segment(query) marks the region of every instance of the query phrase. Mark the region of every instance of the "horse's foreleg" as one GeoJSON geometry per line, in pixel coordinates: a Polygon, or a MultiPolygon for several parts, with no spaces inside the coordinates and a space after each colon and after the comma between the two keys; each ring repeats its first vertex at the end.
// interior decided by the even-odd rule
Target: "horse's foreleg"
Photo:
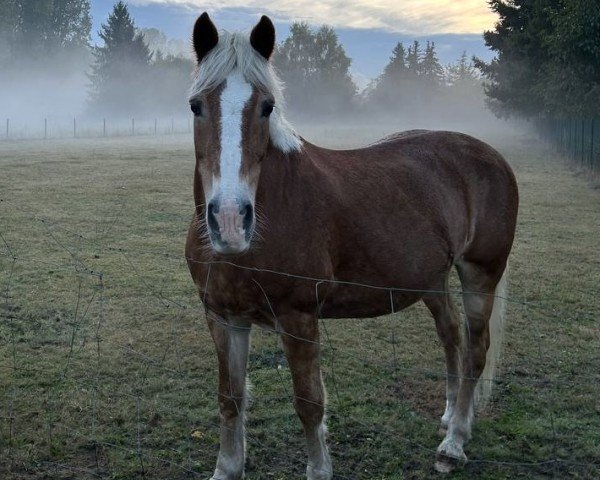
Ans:
{"type": "Polygon", "coordinates": [[[283,328],[282,341],[291,372],[294,386],[294,406],[303,426],[306,435],[308,454],[307,480],[328,480],[332,478],[332,466],[326,443],[326,428],[324,420],[326,398],[320,370],[320,351],[318,321],[314,316],[302,314],[285,316],[279,319],[283,328]]]}
{"type": "Polygon", "coordinates": [[[220,448],[214,474],[211,480],[238,480],[244,478],[245,449],[244,415],[247,401],[246,396],[246,372],[251,324],[247,320],[231,319],[226,319],[211,312],[207,314],[208,325],[217,351],[219,370],[218,400],[220,411],[220,448]]]}
{"type": "MultiPolygon", "coordinates": [[[[426,305],[434,317],[438,336],[444,347],[447,371],[446,392],[446,405],[444,413],[441,419],[441,431],[445,436],[449,422],[453,415],[455,408],[460,382],[460,345],[459,318],[454,304],[450,295],[435,295],[423,299],[426,305]]],[[[447,290],[447,285],[444,285],[444,290],[447,290]]]]}

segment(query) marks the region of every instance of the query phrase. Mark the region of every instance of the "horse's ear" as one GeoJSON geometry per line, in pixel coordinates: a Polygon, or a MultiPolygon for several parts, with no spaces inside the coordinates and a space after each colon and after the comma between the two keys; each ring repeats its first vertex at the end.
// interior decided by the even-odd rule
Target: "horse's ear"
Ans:
{"type": "Polygon", "coordinates": [[[250,42],[253,48],[265,58],[268,60],[273,52],[275,45],[275,28],[272,22],[268,17],[263,15],[257,25],[253,29],[250,36],[250,42]]]}
{"type": "Polygon", "coordinates": [[[198,18],[195,23],[193,31],[193,44],[198,63],[200,63],[203,59],[218,43],[218,32],[216,27],[205,11],[198,18]]]}

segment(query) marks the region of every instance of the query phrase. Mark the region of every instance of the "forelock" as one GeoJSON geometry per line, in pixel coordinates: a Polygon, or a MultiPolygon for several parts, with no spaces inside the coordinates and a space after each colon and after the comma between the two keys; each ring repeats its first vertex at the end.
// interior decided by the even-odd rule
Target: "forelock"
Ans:
{"type": "Polygon", "coordinates": [[[283,86],[271,63],[262,57],[251,45],[248,34],[240,32],[232,32],[220,31],[218,44],[209,52],[196,69],[192,86],[190,92],[190,97],[194,98],[211,91],[222,83],[232,74],[240,74],[252,85],[263,90],[273,96],[276,107],[269,120],[272,144],[285,153],[301,149],[301,141],[291,125],[284,118],[284,107],[283,86]]]}

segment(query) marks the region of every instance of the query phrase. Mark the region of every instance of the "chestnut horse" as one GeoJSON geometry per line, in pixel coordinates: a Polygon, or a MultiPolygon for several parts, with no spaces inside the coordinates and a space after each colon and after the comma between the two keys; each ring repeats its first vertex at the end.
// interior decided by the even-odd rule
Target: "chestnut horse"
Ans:
{"type": "Polygon", "coordinates": [[[269,60],[276,44],[273,23],[264,15],[250,34],[219,32],[205,12],[194,25],[193,42],[198,65],[189,103],[194,115],[195,168],[194,177],[195,212],[187,238],[186,255],[191,273],[206,309],[208,326],[215,344],[219,367],[220,448],[213,480],[231,480],[244,478],[245,452],[244,414],[247,403],[246,373],[251,327],[255,323],[279,332],[294,383],[294,405],[305,431],[308,453],[307,479],[332,479],[332,465],[326,444],[325,393],[321,375],[318,318],[352,318],[381,316],[423,300],[434,318],[447,363],[447,402],[441,422],[445,437],[437,450],[435,467],[445,473],[467,460],[462,447],[471,435],[477,379],[490,386],[502,324],[500,288],[504,285],[506,267],[514,236],[518,202],[518,193],[514,175],[501,155],[485,143],[459,133],[420,130],[393,135],[367,147],[341,151],[320,148],[299,137],[284,117],[281,85],[269,60]],[[450,268],[456,267],[462,286],[466,323],[465,348],[461,348],[459,317],[447,288],[450,268]]]}

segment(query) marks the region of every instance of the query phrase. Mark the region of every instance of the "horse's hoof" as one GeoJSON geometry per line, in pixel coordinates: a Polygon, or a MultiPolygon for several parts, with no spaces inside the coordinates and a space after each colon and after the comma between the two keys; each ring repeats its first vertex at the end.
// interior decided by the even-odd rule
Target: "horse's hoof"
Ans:
{"type": "Polygon", "coordinates": [[[326,467],[323,469],[315,469],[310,466],[307,467],[306,476],[307,480],[331,480],[333,477],[333,475],[331,467],[326,467]]]}
{"type": "Polygon", "coordinates": [[[436,471],[443,474],[448,474],[467,463],[467,458],[461,446],[449,439],[445,439],[440,445],[437,450],[434,467],[436,471]]]}
{"type": "Polygon", "coordinates": [[[446,436],[447,432],[447,426],[441,425],[438,430],[438,435],[443,438],[446,436]]]}

